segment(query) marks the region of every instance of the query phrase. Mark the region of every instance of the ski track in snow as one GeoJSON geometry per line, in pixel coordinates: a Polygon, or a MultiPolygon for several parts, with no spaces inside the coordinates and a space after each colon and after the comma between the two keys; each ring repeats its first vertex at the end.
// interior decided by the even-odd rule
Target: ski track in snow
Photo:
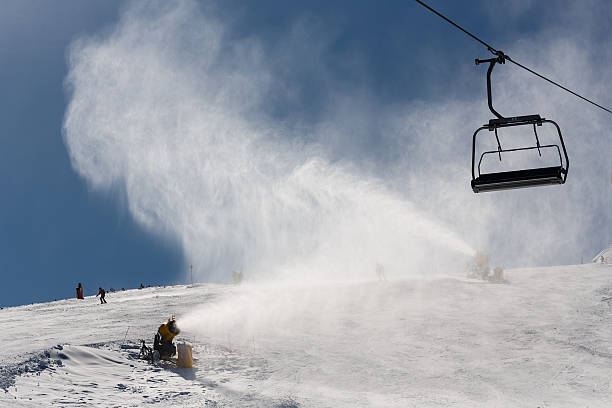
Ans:
{"type": "Polygon", "coordinates": [[[505,271],[509,284],[491,284],[450,277],[414,280],[319,285],[312,288],[204,285],[151,288],[107,294],[108,304],[102,305],[93,297],[0,309],[0,345],[0,407],[69,406],[278,407],[496,407],[513,406],[538,407],[612,407],[612,266],[593,264],[505,271]],[[179,337],[194,342],[195,369],[178,369],[166,364],[153,365],[137,358],[140,337],[150,343],[159,324],[171,314],[192,321],[179,337]],[[238,312],[233,315],[224,312],[226,305],[238,312]]]}

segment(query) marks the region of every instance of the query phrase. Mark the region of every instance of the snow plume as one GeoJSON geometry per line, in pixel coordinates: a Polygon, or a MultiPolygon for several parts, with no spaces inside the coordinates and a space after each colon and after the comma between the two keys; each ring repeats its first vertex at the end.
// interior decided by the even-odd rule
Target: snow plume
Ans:
{"type": "Polygon", "coordinates": [[[272,92],[292,92],[290,83],[279,85],[275,80],[273,64],[255,39],[230,39],[223,25],[194,2],[133,4],[125,10],[117,27],[101,36],[77,40],[70,50],[67,84],[71,95],[64,123],[65,139],[74,168],[97,191],[121,190],[132,216],[145,227],[162,236],[173,236],[182,245],[187,263],[193,263],[200,279],[226,281],[232,269],[243,269],[248,277],[284,276],[290,279],[300,276],[308,279],[373,277],[377,261],[386,265],[388,274],[408,275],[424,270],[423,266],[430,263],[428,253],[434,252],[464,259],[474,252],[468,244],[431,216],[437,209],[421,210],[400,192],[393,192],[373,175],[344,160],[330,160],[325,144],[326,134],[309,134],[307,130],[340,134],[349,130],[340,125],[301,127],[272,120],[265,110],[272,92]]]}

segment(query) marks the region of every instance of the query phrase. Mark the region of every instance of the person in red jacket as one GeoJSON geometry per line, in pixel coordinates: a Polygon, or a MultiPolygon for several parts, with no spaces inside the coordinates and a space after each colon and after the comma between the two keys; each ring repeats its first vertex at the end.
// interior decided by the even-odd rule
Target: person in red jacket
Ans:
{"type": "Polygon", "coordinates": [[[95,297],[100,296],[101,305],[102,304],[107,303],[105,299],[105,290],[100,287],[99,286],[99,291],[97,295],[95,297]]]}
{"type": "Polygon", "coordinates": [[[83,288],[80,282],[79,281],[78,286],[76,289],[76,293],[77,299],[84,299],[83,292],[83,288]]]}

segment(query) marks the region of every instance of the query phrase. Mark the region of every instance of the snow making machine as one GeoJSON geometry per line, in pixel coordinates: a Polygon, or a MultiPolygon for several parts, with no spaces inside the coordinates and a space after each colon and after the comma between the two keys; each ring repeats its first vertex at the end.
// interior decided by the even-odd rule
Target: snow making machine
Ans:
{"type": "Polygon", "coordinates": [[[158,352],[161,359],[169,359],[176,354],[176,347],[173,343],[173,339],[180,333],[180,329],[178,327],[174,316],[172,316],[167,323],[160,325],[154,339],[154,344],[153,349],[158,352]]]}
{"type": "Polygon", "coordinates": [[[147,347],[146,345],[146,341],[141,339],[141,347],[139,357],[154,362],[161,360],[170,360],[176,354],[177,350],[176,346],[173,343],[174,338],[181,332],[177,325],[175,317],[173,316],[165,323],[160,325],[155,335],[154,340],[153,348],[147,347]]]}
{"type": "Polygon", "coordinates": [[[539,114],[511,117],[504,117],[492,107],[491,74],[496,63],[504,64],[507,58],[502,51],[495,51],[496,57],[482,60],[476,59],[476,65],[483,63],[489,63],[487,74],[487,92],[489,109],[496,117],[475,131],[472,146],[472,174],[471,187],[475,193],[529,187],[559,184],[564,184],[566,180],[569,166],[569,160],[560,129],[556,122],[542,118],[539,114]],[[481,172],[481,166],[484,159],[493,155],[498,156],[501,163],[503,153],[532,151],[536,149],[541,158],[543,149],[554,149],[558,156],[558,164],[553,166],[543,166],[517,170],[494,172],[481,172]],[[507,149],[502,148],[498,133],[500,129],[511,127],[532,127],[535,138],[535,145],[523,147],[507,149]],[[497,143],[497,150],[484,151],[476,163],[476,154],[477,136],[483,129],[493,133],[497,143]],[[545,124],[553,125],[560,143],[541,145],[537,129],[545,124]]]}

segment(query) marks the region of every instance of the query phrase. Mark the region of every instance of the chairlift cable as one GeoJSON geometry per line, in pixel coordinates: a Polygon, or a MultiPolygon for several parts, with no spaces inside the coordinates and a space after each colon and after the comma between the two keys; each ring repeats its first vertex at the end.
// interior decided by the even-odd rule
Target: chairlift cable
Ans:
{"type": "Polygon", "coordinates": [[[607,112],[612,114],[612,110],[609,109],[571,90],[548,78],[528,68],[499,51],[468,31],[420,0],[415,0],[416,2],[435,14],[460,30],[484,46],[492,53],[498,56],[502,56],[519,67],[541,78],[558,87],[607,112]]]}
{"type": "Polygon", "coordinates": [[[414,0],[418,3],[451,24],[465,33],[486,47],[494,54],[496,54],[496,50],[488,44],[474,35],[463,28],[431,7],[419,0],[414,0]]]}
{"type": "Polygon", "coordinates": [[[600,105],[595,102],[588,99],[573,91],[538,73],[528,68],[506,55],[506,59],[518,66],[537,76],[566,91],[576,96],[589,103],[602,109],[607,112],[612,114],[612,110],[600,105]]]}

